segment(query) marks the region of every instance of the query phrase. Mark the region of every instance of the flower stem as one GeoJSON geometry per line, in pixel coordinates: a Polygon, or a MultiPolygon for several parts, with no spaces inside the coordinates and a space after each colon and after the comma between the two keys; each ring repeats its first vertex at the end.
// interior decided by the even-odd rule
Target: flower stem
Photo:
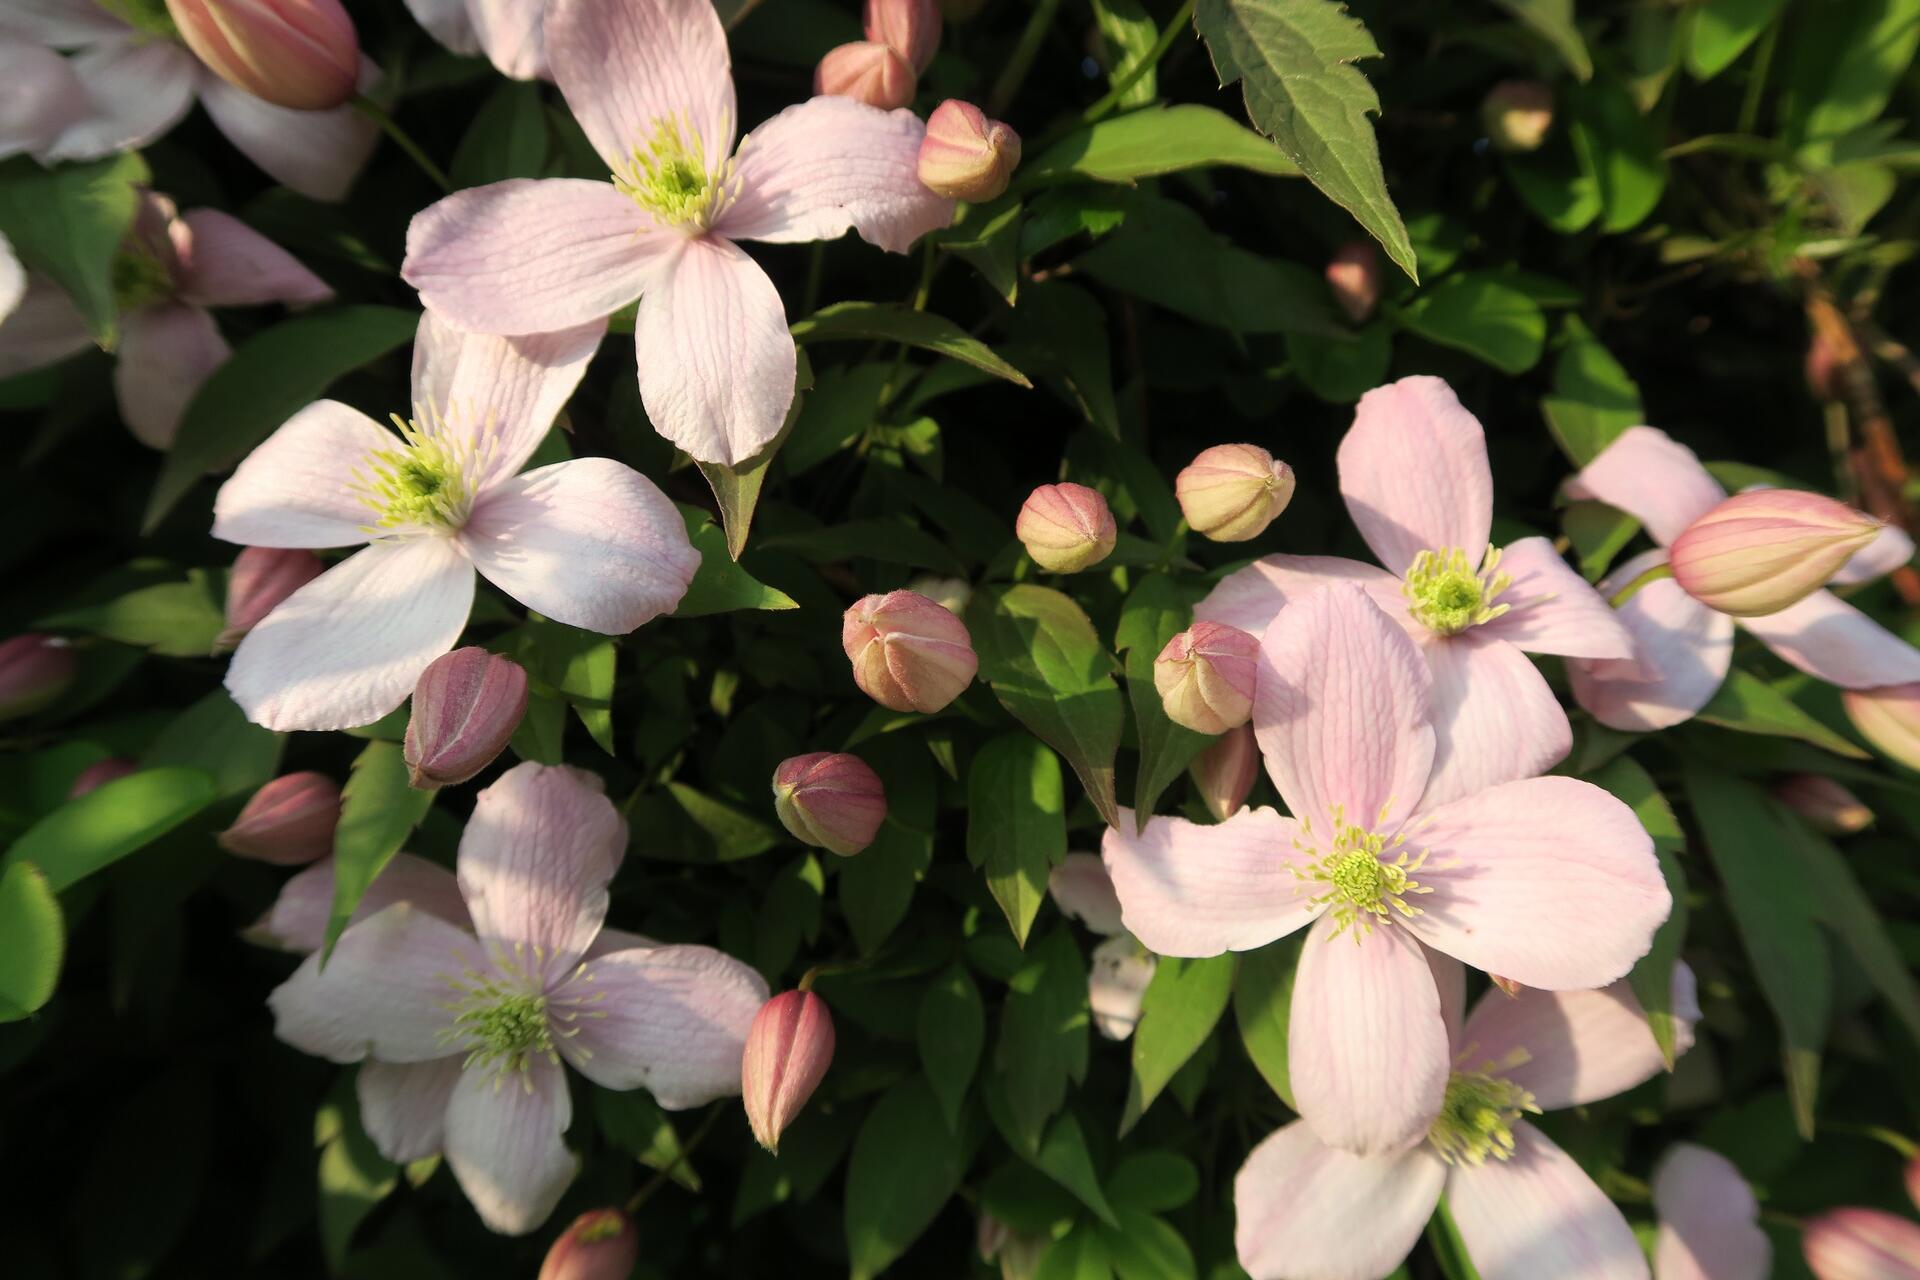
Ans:
{"type": "Polygon", "coordinates": [[[711,1132],[727,1105],[723,1102],[712,1106],[703,1120],[670,1163],[655,1173],[627,1202],[625,1208],[628,1214],[634,1214],[665,1181],[685,1163],[711,1132]]]}
{"type": "Polygon", "coordinates": [[[1672,576],[1671,565],[1664,561],[1639,574],[1609,599],[1611,607],[1618,608],[1644,587],[1655,581],[1672,576]]]}
{"type": "Polygon", "coordinates": [[[1105,96],[1081,113],[1081,123],[1091,124],[1103,118],[1118,106],[1125,94],[1147,74],[1153,70],[1169,50],[1183,28],[1190,24],[1196,0],[1186,0],[1172,17],[1147,52],[1133,63],[1105,96]]]}
{"type": "Polygon", "coordinates": [[[448,177],[424,152],[381,106],[365,95],[356,93],[350,101],[355,109],[378,125],[385,134],[442,190],[450,193],[455,189],[448,177]]]}

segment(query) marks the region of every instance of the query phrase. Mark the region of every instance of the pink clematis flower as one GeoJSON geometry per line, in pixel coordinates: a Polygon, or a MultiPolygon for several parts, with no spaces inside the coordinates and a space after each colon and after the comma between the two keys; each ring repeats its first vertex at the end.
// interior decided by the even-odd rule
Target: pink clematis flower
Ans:
{"type": "Polygon", "coordinates": [[[1269,774],[1293,817],[1256,807],[1211,826],[1160,816],[1136,837],[1130,817],[1105,833],[1103,851],[1128,929],[1158,955],[1201,956],[1256,949],[1309,925],[1289,1015],[1292,1082],[1300,1113],[1329,1145],[1369,1154],[1393,1151],[1424,1133],[1443,1102],[1450,1058],[1441,1004],[1421,944],[1528,987],[1557,991],[1600,987],[1625,975],[1672,907],[1647,834],[1626,805],[1590,783],[1559,776],[1508,781],[1465,796],[1432,793],[1437,744],[1434,679],[1413,640],[1351,583],[1338,583],[1292,598],[1262,639],[1253,722],[1269,774]]]}
{"type": "Polygon", "coordinates": [[[386,1157],[402,1163],[443,1151],[456,1178],[487,1226],[507,1234],[529,1232],[546,1219],[574,1176],[577,1162],[562,1141],[572,1113],[563,1061],[600,1086],[621,1091],[646,1086],[667,1109],[683,1109],[738,1092],[746,1033],[769,989],[753,969],[709,947],[691,946],[598,947],[612,878],[625,852],[627,829],[593,775],[566,767],[522,763],[478,795],[458,855],[458,887],[473,930],[403,898],[348,926],[324,968],[314,953],[269,998],[278,1037],[302,1050],[341,1063],[362,1062],[357,1083],[366,1130],[386,1157]]]}
{"type": "Polygon", "coordinates": [[[1541,774],[1571,749],[1571,728],[1561,704],[1523,651],[1595,658],[1627,658],[1632,641],[1601,598],[1541,537],[1524,538],[1504,548],[1491,548],[1492,483],[1482,426],[1438,377],[1409,377],[1366,393],[1337,455],[1341,492],[1354,523],[1385,569],[1338,557],[1273,555],[1227,576],[1197,608],[1195,616],[1259,634],[1290,601],[1332,580],[1356,583],[1417,641],[1432,671],[1434,726],[1440,737],[1427,793],[1428,804],[1472,793],[1490,785],[1541,774]]]}
{"type": "MultiPolygon", "coordinates": [[[[231,215],[207,208],[180,214],[168,197],[146,192],[113,265],[121,332],[113,383],[121,417],[136,438],[155,449],[171,445],[185,409],[201,385],[232,354],[208,308],[283,303],[298,306],[328,301],[334,291],[290,254],[231,215]]],[[[65,292],[49,280],[32,276],[13,317],[0,324],[0,377],[59,361],[92,345],[90,329],[65,292]]]]}
{"type": "Polygon", "coordinates": [[[1125,929],[1111,878],[1098,855],[1070,852],[1049,875],[1048,890],[1058,909],[1104,939],[1093,949],[1089,974],[1089,1003],[1094,1027],[1108,1040],[1126,1040],[1138,1025],[1145,992],[1157,970],[1157,958],[1125,929]]]}
{"type": "Polygon", "coordinates": [[[1653,1178],[1653,1202],[1660,1221],[1653,1251],[1653,1280],[1765,1280],[1771,1274],[1772,1248],[1767,1236],[1757,1223],[1758,1207],[1753,1191],[1726,1157],[1692,1143],[1677,1143],[1662,1158],[1653,1178]]]}
{"type": "MultiPolygon", "coordinates": [[[[209,70],[184,46],[162,0],[9,0],[0,10],[0,35],[16,36],[52,49],[75,51],[70,63],[89,97],[88,110],[33,151],[42,162],[90,160],[146,146],[178,124],[197,98],[227,139],[271,177],[304,196],[327,201],[342,199],[377,142],[376,127],[349,105],[323,111],[302,111],[271,105],[231,85],[209,70]]],[[[364,92],[380,73],[363,59],[361,87],[364,92]]]]}
{"type": "Polygon", "coordinates": [[[411,14],[434,39],[451,51],[463,55],[484,54],[499,72],[517,80],[551,79],[546,54],[542,20],[548,0],[403,0],[411,14]]]}
{"type": "Polygon", "coordinates": [[[661,434],[701,461],[733,464],[759,453],[779,432],[793,397],[796,353],[779,294],[766,273],[734,242],[744,239],[786,243],[835,238],[852,228],[873,244],[897,252],[951,220],[953,203],[929,193],[916,174],[924,124],[905,110],[887,112],[844,98],[821,97],[789,108],[748,135],[735,152],[736,106],[725,35],[710,0],[552,0],[546,15],[547,48],[559,89],[612,174],[611,181],[513,180],[457,193],[424,210],[411,224],[402,274],[430,307],[467,331],[506,334],[544,333],[598,319],[640,298],[635,328],[639,386],[648,416],[661,434]]]}
{"type": "MultiPolygon", "coordinates": [[[[1814,677],[1849,690],[1920,681],[1920,652],[1826,590],[1818,590],[1785,610],[1765,616],[1733,619],[1695,600],[1668,577],[1641,585],[1615,612],[1636,640],[1636,658],[1570,662],[1567,669],[1575,699],[1602,723],[1621,730],[1649,732],[1689,720],[1712,698],[1730,670],[1735,624],[1754,635],[1786,663],[1814,677]]],[[[1655,428],[1641,426],[1627,430],[1566,485],[1568,496],[1605,502],[1638,518],[1659,548],[1628,559],[1598,584],[1609,597],[1666,561],[1666,546],[1728,495],[1690,450],[1655,428]]],[[[1849,560],[1831,581],[1841,586],[1864,582],[1894,570],[1913,556],[1913,541],[1891,525],[1849,560]]]]}
{"type": "Polygon", "coordinates": [[[580,458],[516,474],[541,442],[584,372],[603,331],[599,322],[551,334],[514,339],[463,334],[423,314],[412,361],[415,421],[397,421],[399,437],[347,405],[323,399],[300,411],[245,459],[216,495],[214,536],[248,546],[314,548],[368,545],[289,596],[242,639],[226,677],[227,688],[253,721],[274,729],[337,729],[369,723],[401,705],[430,661],[453,648],[469,617],[476,571],[513,598],[556,621],[605,634],[624,634],[677,606],[699,564],[678,511],[648,478],[609,458],[580,458]]]}
{"type": "MultiPolygon", "coordinates": [[[[1522,1116],[1589,1104],[1633,1088],[1659,1072],[1663,1062],[1639,1004],[1624,981],[1602,990],[1553,993],[1527,989],[1514,998],[1491,989],[1461,1025],[1464,986],[1460,966],[1438,959],[1432,975],[1441,989],[1452,1051],[1444,1104],[1418,1143],[1397,1151],[1358,1155],[1326,1145],[1304,1120],[1287,1125],[1255,1148],[1235,1179],[1236,1245],[1240,1263],[1254,1280],[1378,1280],[1392,1272],[1409,1252],[1442,1195],[1481,1280],[1645,1280],[1648,1263],[1623,1215],[1573,1159],[1522,1116]]],[[[1683,1050],[1691,1044],[1691,1021],[1697,1017],[1692,974],[1682,965],[1674,976],[1675,1009],[1687,1019],[1683,1050]]]]}

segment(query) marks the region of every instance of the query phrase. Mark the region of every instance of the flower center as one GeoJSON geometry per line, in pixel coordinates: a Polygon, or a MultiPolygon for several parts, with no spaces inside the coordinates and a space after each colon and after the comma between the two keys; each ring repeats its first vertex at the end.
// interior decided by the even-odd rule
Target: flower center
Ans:
{"type": "Polygon", "coordinates": [[[1471,565],[1461,548],[1421,551],[1406,573],[1402,588],[1411,615],[1437,634],[1454,635],[1507,613],[1509,605],[1492,603],[1511,583],[1511,576],[1497,571],[1502,549],[1489,547],[1477,572],[1471,565]]]}
{"type": "Polygon", "coordinates": [[[1359,923],[1361,933],[1370,932],[1376,920],[1390,919],[1393,912],[1408,917],[1420,914],[1420,909],[1405,901],[1406,896],[1432,892],[1410,877],[1425,863],[1427,853],[1407,851],[1405,831],[1390,838],[1345,821],[1343,809],[1334,810],[1335,834],[1330,848],[1323,854],[1314,839],[1310,823],[1302,824],[1306,840],[1296,840],[1296,847],[1314,859],[1307,869],[1294,872],[1301,878],[1325,888],[1310,900],[1316,904],[1328,904],[1338,924],[1334,937],[1359,923]]]}
{"type": "Polygon", "coordinates": [[[111,264],[111,280],[117,311],[124,313],[158,302],[172,295],[174,291],[173,277],[166,264],[154,255],[138,247],[125,247],[115,254],[111,264]]]}
{"type": "Polygon", "coordinates": [[[670,117],[656,120],[651,140],[634,148],[628,173],[611,175],[614,185],[664,226],[683,227],[692,232],[705,231],[734,197],[731,159],[717,175],[709,170],[701,135],[682,119],[670,117]]]}
{"type": "Polygon", "coordinates": [[[1541,1112],[1530,1092],[1493,1072],[1509,1070],[1529,1060],[1524,1050],[1518,1050],[1500,1063],[1483,1063],[1485,1070],[1474,1072],[1455,1071],[1450,1077],[1441,1110],[1429,1130],[1428,1141],[1448,1164],[1478,1166],[1489,1158],[1504,1161],[1511,1157],[1515,1148],[1511,1127],[1524,1114],[1541,1112]]]}
{"type": "Polygon", "coordinates": [[[441,1034],[445,1040],[468,1051],[461,1069],[490,1069],[500,1074],[526,1072],[532,1059],[543,1056],[558,1064],[547,998],[534,991],[530,973],[522,966],[509,963],[507,980],[495,972],[467,968],[459,979],[447,979],[457,999],[447,1006],[454,1015],[453,1025],[441,1034]]]}
{"type": "Polygon", "coordinates": [[[99,8],[146,37],[177,38],[178,30],[168,11],[165,0],[97,0],[99,8]]]}
{"type": "Polygon", "coordinates": [[[377,517],[365,530],[371,534],[453,532],[466,525],[477,492],[473,479],[485,471],[496,437],[490,425],[475,436],[454,433],[441,415],[433,414],[424,428],[417,421],[391,417],[401,436],[398,447],[369,452],[353,474],[353,491],[377,517]]]}

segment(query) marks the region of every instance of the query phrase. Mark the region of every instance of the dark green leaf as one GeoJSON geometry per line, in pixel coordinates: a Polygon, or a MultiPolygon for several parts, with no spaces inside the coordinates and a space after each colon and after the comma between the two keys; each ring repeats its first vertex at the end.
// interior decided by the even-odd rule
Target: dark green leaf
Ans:
{"type": "Polygon", "coordinates": [[[1094,1224],[1082,1224],[1048,1246],[1037,1267],[1031,1274],[1031,1280],[1111,1280],[1114,1273],[1103,1235],[1094,1224]]]}
{"type": "Polygon", "coordinates": [[[1833,753],[1855,759],[1871,758],[1865,751],[1800,708],[1782,690],[1736,667],[1713,697],[1697,715],[1699,720],[1738,732],[1796,738],[1833,753]]]}
{"type": "Polygon", "coordinates": [[[1023,387],[1032,385],[1025,376],[951,320],[901,305],[857,301],[833,304],[791,325],[796,342],[887,340],[927,350],[972,366],[1023,387]]]}
{"type": "Polygon", "coordinates": [[[1181,1207],[1191,1201],[1199,1190],[1199,1175],[1192,1161],[1171,1151],[1143,1151],[1127,1156],[1117,1165],[1105,1186],[1107,1197],[1116,1208],[1150,1212],[1170,1211],[1181,1207]]]}
{"type": "Polygon", "coordinates": [[[1599,76],[1584,85],[1569,86],[1565,96],[1572,113],[1568,133],[1583,168],[1595,182],[1602,210],[1601,226],[1604,231],[1620,233],[1639,225],[1654,210],[1666,186],[1666,166],[1652,122],[1641,115],[1626,86],[1607,76],[1599,76]]]}
{"type": "Polygon", "coordinates": [[[35,824],[10,847],[0,868],[30,861],[42,871],[50,888],[56,893],[144,847],[198,813],[216,798],[215,780],[196,768],[147,769],[108,783],[79,798],[68,802],[35,824]]]}
{"type": "Polygon", "coordinates": [[[949,1127],[957,1131],[964,1104],[984,1045],[985,1015],[979,990],[964,965],[956,962],[930,983],[922,995],[917,1018],[917,1041],[922,1067],[938,1099],[949,1127]]]}
{"type": "Polygon", "coordinates": [[[215,640],[225,626],[220,590],[207,570],[189,570],[185,581],[162,583],[133,590],[103,603],[63,612],[40,620],[39,625],[52,630],[76,631],[134,645],[164,656],[199,657],[213,653],[215,640]]]}
{"type": "Polygon", "coordinates": [[[871,518],[763,539],[762,546],[767,550],[786,550],[814,563],[830,564],[860,558],[959,576],[967,568],[940,539],[898,518],[871,518]]]}
{"type": "Polygon", "coordinates": [[[453,156],[448,174],[457,187],[472,187],[514,178],[537,178],[543,176],[549,149],[549,136],[538,83],[511,81],[500,85],[479,108],[453,156]]]}
{"type": "Polygon", "coordinates": [[[1049,874],[1067,854],[1064,791],[1058,759],[1046,746],[1025,732],[1009,732],[993,739],[980,749],[968,771],[967,856],[973,865],[984,870],[989,889],[1006,916],[1016,940],[1024,945],[1032,922],[1046,896],[1049,874]]]}
{"type": "Polygon", "coordinates": [[[1615,358],[1602,346],[1578,316],[1568,315],[1562,322],[1559,353],[1553,370],[1553,394],[1542,399],[1541,406],[1549,427],[1564,453],[1577,467],[1586,465],[1627,428],[1647,421],[1638,387],[1615,358]]]}
{"type": "Polygon", "coordinates": [[[341,1120],[340,1132],[322,1145],[317,1172],[319,1200],[318,1223],[322,1254],[331,1273],[338,1274],[343,1270],[355,1231],[398,1186],[398,1167],[383,1157],[363,1130],[356,1108],[341,1120]]]}
{"type": "Polygon", "coordinates": [[[117,304],[114,285],[114,264],[122,242],[135,218],[142,188],[152,177],[140,154],[125,152],[93,162],[44,168],[25,156],[17,156],[0,166],[0,232],[26,267],[47,276],[73,300],[95,341],[111,350],[117,339],[117,304]]]}
{"type": "Polygon", "coordinates": [[[870,1280],[899,1257],[928,1226],[958,1186],[966,1161],[966,1145],[961,1136],[948,1129],[932,1089],[920,1077],[910,1077],[891,1088],[871,1111],[855,1140],[848,1168],[845,1207],[845,1232],[852,1280],[870,1280]]]}
{"type": "Polygon", "coordinates": [[[224,688],[215,688],[167,724],[148,746],[138,761],[143,769],[182,766],[198,769],[214,778],[219,796],[223,798],[251,792],[276,775],[286,736],[251,723],[224,688]]]}
{"type": "Polygon", "coordinates": [[[1122,1134],[1131,1129],[1176,1073],[1201,1047],[1226,1009],[1233,990],[1236,956],[1228,954],[1205,958],[1161,957],[1143,998],[1140,1018],[1131,1041],[1133,1073],[1121,1122],[1122,1134]]]}
{"type": "Polygon", "coordinates": [[[1243,955],[1233,997],[1236,1023],[1245,1049],[1261,1075],[1290,1108],[1294,1106],[1288,1063],[1288,1049],[1291,998],[1303,937],[1297,935],[1243,955]]]}
{"type": "Polygon", "coordinates": [[[1179,1233],[1161,1218],[1136,1210],[1121,1211],[1119,1227],[1101,1231],[1114,1271],[1120,1280],[1196,1280],[1197,1270],[1191,1251],[1179,1233]]]}
{"type": "Polygon", "coordinates": [[[341,816],[334,835],[334,888],[323,953],[328,957],[367,889],[398,851],[430,808],[436,792],[412,789],[401,745],[376,740],[368,744],[356,759],[342,796],[341,816]]]}
{"type": "Polygon", "coordinates": [[[726,533],[726,544],[729,555],[736,561],[745,549],[753,517],[768,469],[774,457],[782,452],[810,398],[806,393],[814,387],[814,376],[811,362],[805,350],[796,351],[796,386],[794,398],[781,431],[758,455],[732,466],[695,461],[714,495],[726,533]]]}
{"type": "Polygon", "coordinates": [[[1575,23],[1573,0],[1495,0],[1499,5],[1545,40],[1577,79],[1585,81],[1593,74],[1593,64],[1584,41],[1575,23]]]}
{"type": "Polygon", "coordinates": [[[1849,951],[1904,1025],[1914,1045],[1920,1047],[1920,985],[1911,966],[1889,936],[1888,927],[1872,898],[1862,888],[1843,854],[1823,835],[1776,803],[1774,812],[1793,838],[1819,899],[1814,911],[1849,951]]]}
{"type": "Polygon", "coordinates": [[[1852,0],[1830,8],[1799,10],[1791,38],[1785,42],[1782,99],[1779,111],[1788,139],[1796,145],[1813,140],[1835,138],[1876,120],[1887,107],[1892,93],[1920,45],[1920,0],[1852,0]]]}
{"type": "Polygon", "coordinates": [[[593,1094],[595,1112],[600,1130],[613,1145],[630,1154],[643,1165],[666,1173],[675,1182],[696,1194],[702,1190],[702,1180],[691,1163],[674,1127],[666,1114],[645,1090],[616,1091],[595,1087],[593,1094]]]}
{"type": "Polygon", "coordinates": [[[1673,1000],[1673,976],[1687,932],[1686,876],[1677,855],[1685,849],[1684,835],[1667,800],[1644,769],[1630,759],[1620,755],[1590,776],[1588,780],[1607,790],[1630,807],[1653,840],[1653,847],[1672,899],[1672,913],[1655,933],[1651,948],[1628,975],[1668,1069],[1674,1068],[1679,1027],[1673,1000]]]}
{"type": "Polygon", "coordinates": [[[1547,321],[1538,303],[1495,273],[1468,272],[1446,277],[1431,288],[1422,291],[1400,317],[1406,327],[1433,342],[1463,350],[1505,372],[1517,375],[1535,366],[1544,351],[1547,321]]]}
{"type": "Polygon", "coordinates": [[[1694,9],[1687,52],[1687,68],[1698,79],[1705,80],[1717,75],[1741,55],[1776,17],[1786,0],[1704,0],[1694,9]]]}
{"type": "Polygon", "coordinates": [[[1083,1130],[1072,1112],[1068,1111],[1058,1116],[1049,1128],[1038,1150],[1030,1158],[1034,1165],[1068,1190],[1105,1223],[1118,1225],[1113,1210],[1102,1191],[1083,1130]]]}
{"type": "Polygon", "coordinates": [[[1016,1137],[1029,1153],[1037,1151],[1049,1121],[1064,1105],[1068,1084],[1083,1079],[1087,1067],[1089,1021],[1087,975],[1084,961],[1068,927],[1061,925],[1044,936],[1028,951],[1028,963],[1010,978],[994,1057],[1016,1137]]]}

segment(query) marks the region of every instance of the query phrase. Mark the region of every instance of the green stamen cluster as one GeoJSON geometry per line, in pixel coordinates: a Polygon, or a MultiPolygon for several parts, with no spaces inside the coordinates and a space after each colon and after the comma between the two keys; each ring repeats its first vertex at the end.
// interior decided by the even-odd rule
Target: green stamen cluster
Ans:
{"type": "MultiPolygon", "coordinates": [[[[1409,918],[1421,911],[1404,900],[1407,895],[1432,892],[1410,877],[1425,863],[1426,853],[1413,854],[1404,848],[1405,832],[1390,839],[1345,821],[1343,811],[1334,810],[1335,830],[1331,848],[1323,855],[1317,846],[1296,840],[1296,847],[1316,858],[1307,871],[1295,871],[1305,880],[1328,887],[1311,900],[1317,904],[1328,904],[1338,924],[1335,936],[1359,923],[1361,933],[1370,932],[1376,919],[1388,919],[1393,912],[1409,918]]],[[[1310,825],[1305,834],[1312,840],[1310,825]]]]}
{"type": "Polygon", "coordinates": [[[455,1019],[455,1032],[471,1046],[462,1069],[497,1065],[501,1071],[519,1072],[525,1069],[531,1056],[554,1056],[554,1044],[543,996],[506,992],[492,984],[486,984],[472,992],[455,1019]]]}
{"type": "Polygon", "coordinates": [[[474,495],[466,477],[471,459],[449,443],[443,432],[423,430],[416,423],[394,416],[392,420],[403,438],[404,447],[371,452],[365,459],[367,472],[356,472],[357,487],[363,502],[379,516],[371,529],[379,533],[418,528],[452,530],[463,526],[470,512],[474,495]]]}
{"type": "Polygon", "coordinates": [[[634,149],[629,174],[613,174],[614,186],[664,224],[706,227],[722,205],[725,174],[715,177],[709,171],[700,134],[676,118],[657,120],[651,141],[634,149]]]}
{"type": "Polygon", "coordinates": [[[171,39],[178,37],[178,30],[168,11],[165,0],[96,0],[100,8],[145,36],[171,39]]]}
{"type": "Polygon", "coordinates": [[[111,280],[117,311],[125,313],[160,301],[172,295],[174,288],[172,275],[166,264],[153,255],[138,248],[124,248],[113,257],[111,265],[111,280]]]}
{"type": "Polygon", "coordinates": [[[1440,635],[1454,635],[1503,615],[1510,606],[1493,602],[1511,583],[1510,575],[1496,572],[1502,550],[1490,546],[1477,572],[1460,548],[1421,551],[1407,571],[1402,588],[1412,616],[1440,635]]]}
{"type": "MultiPolygon", "coordinates": [[[[1505,1161],[1514,1154],[1513,1124],[1524,1114],[1541,1112],[1530,1092],[1489,1072],[1456,1072],[1450,1077],[1441,1109],[1427,1138],[1441,1158],[1450,1164],[1477,1166],[1489,1158],[1505,1161]]],[[[1505,1064],[1485,1064],[1490,1067],[1519,1065],[1512,1060],[1505,1064]]]]}

